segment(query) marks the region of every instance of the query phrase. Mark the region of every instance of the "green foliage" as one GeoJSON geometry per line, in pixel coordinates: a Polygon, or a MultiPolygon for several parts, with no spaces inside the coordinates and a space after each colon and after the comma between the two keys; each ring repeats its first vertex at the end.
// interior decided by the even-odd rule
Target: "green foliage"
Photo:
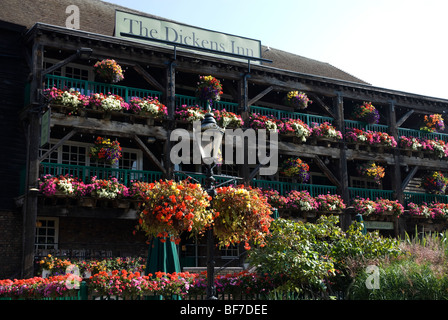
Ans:
{"type": "Polygon", "coordinates": [[[340,282],[339,278],[347,277],[347,258],[357,259],[376,258],[388,255],[396,255],[400,253],[397,240],[381,237],[376,233],[362,234],[361,225],[354,223],[346,233],[338,225],[338,216],[323,216],[315,223],[309,223],[295,222],[283,219],[276,219],[271,225],[271,234],[267,239],[267,245],[262,248],[255,248],[249,252],[248,261],[257,267],[260,272],[264,272],[274,275],[284,275],[283,289],[304,292],[326,292],[330,284],[340,282]]]}
{"type": "Polygon", "coordinates": [[[350,289],[349,294],[349,299],[374,300],[443,300],[448,299],[448,277],[439,275],[431,268],[429,264],[419,264],[411,260],[397,261],[380,268],[379,281],[379,289],[368,289],[365,283],[370,274],[363,271],[358,275],[350,289]]]}

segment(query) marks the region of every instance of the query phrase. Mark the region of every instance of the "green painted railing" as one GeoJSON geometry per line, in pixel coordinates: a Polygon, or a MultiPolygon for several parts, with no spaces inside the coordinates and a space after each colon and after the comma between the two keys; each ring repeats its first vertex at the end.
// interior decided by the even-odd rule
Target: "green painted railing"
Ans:
{"type": "MultiPolygon", "coordinates": [[[[206,176],[205,174],[195,174],[179,172],[175,172],[175,176],[181,180],[183,180],[189,178],[189,177],[194,179],[193,182],[198,183],[199,183],[204,186],[205,186],[206,180],[205,182],[206,176]]],[[[238,180],[234,180],[233,177],[228,176],[230,177],[225,176],[215,175],[214,177],[216,186],[218,186],[221,184],[225,183],[226,186],[230,185],[234,185],[238,184],[238,180]]]]}
{"type": "Polygon", "coordinates": [[[278,190],[280,194],[285,195],[291,191],[296,190],[300,191],[307,190],[313,197],[317,196],[321,194],[325,194],[329,193],[332,194],[336,194],[337,190],[336,186],[317,185],[296,183],[282,182],[278,181],[258,180],[252,180],[252,186],[256,187],[269,190],[270,189],[278,190]]]}
{"type": "Polygon", "coordinates": [[[297,119],[301,120],[307,124],[311,126],[313,122],[319,124],[326,122],[333,123],[334,119],[330,117],[308,114],[294,112],[282,110],[268,108],[256,106],[251,106],[250,108],[251,112],[255,113],[259,113],[261,115],[266,116],[271,115],[279,119],[287,118],[290,119],[297,119]]]}
{"type": "MultiPolygon", "coordinates": [[[[176,94],[175,97],[175,105],[178,107],[183,106],[181,105],[193,106],[197,105],[205,109],[208,103],[201,101],[195,97],[183,95],[176,94]]],[[[239,104],[230,102],[222,101],[212,102],[211,107],[213,109],[222,110],[224,109],[229,112],[237,113],[238,111],[238,105],[239,104]]]]}
{"type": "Polygon", "coordinates": [[[422,193],[418,193],[404,192],[404,201],[406,205],[410,203],[421,204],[425,203],[429,204],[433,202],[444,203],[448,203],[448,196],[446,195],[441,195],[422,193]]]}
{"type": "Polygon", "coordinates": [[[346,128],[352,128],[361,129],[365,131],[369,130],[371,131],[384,132],[388,132],[389,128],[389,126],[385,125],[373,124],[369,124],[364,122],[349,120],[344,120],[344,121],[346,128]]]}
{"type": "Polygon", "coordinates": [[[404,128],[398,128],[398,136],[413,137],[419,138],[421,139],[442,140],[448,143],[448,134],[438,133],[433,133],[419,130],[404,128]]]}
{"type": "Polygon", "coordinates": [[[160,98],[162,96],[162,92],[158,91],[136,88],[123,86],[77,79],[53,75],[46,75],[45,82],[45,88],[50,88],[55,87],[61,89],[68,88],[68,89],[72,88],[78,91],[82,94],[88,96],[94,93],[113,94],[121,96],[125,101],[129,101],[133,97],[139,97],[141,98],[150,96],[160,98]]]}
{"type": "Polygon", "coordinates": [[[107,179],[114,177],[122,183],[128,186],[133,180],[149,182],[152,182],[163,178],[163,172],[151,171],[135,170],[99,167],[63,164],[42,162],[41,165],[42,174],[50,174],[54,176],[65,175],[71,175],[80,179],[85,182],[90,182],[91,178],[96,176],[99,179],[107,179]]]}
{"type": "Polygon", "coordinates": [[[397,199],[394,196],[394,191],[392,190],[367,189],[361,188],[356,188],[350,187],[349,189],[350,197],[351,199],[355,199],[357,197],[364,198],[368,198],[371,200],[376,200],[377,198],[381,198],[386,199],[393,200],[397,199]]]}

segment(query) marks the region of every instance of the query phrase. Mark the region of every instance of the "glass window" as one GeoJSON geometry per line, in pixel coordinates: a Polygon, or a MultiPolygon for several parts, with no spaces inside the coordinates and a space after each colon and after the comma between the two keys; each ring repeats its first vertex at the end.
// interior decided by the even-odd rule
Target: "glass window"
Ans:
{"type": "Polygon", "coordinates": [[[36,222],[35,243],[35,250],[46,249],[58,249],[58,218],[48,218],[38,217],[36,222]]]}

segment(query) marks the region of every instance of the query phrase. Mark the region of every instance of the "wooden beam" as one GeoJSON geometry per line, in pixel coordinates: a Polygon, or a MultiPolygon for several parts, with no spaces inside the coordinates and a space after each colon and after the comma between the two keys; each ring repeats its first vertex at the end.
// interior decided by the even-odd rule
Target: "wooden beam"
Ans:
{"type": "Polygon", "coordinates": [[[92,118],[88,118],[73,116],[68,117],[64,114],[52,112],[51,117],[51,127],[56,126],[61,126],[70,128],[74,128],[81,132],[96,134],[116,136],[119,137],[132,138],[136,135],[143,136],[152,136],[159,140],[166,140],[168,136],[166,130],[161,126],[150,126],[139,124],[134,124],[123,122],[92,118]]]}
{"type": "Polygon", "coordinates": [[[414,112],[414,110],[411,110],[409,111],[399,119],[396,123],[397,127],[400,127],[414,112]]]}
{"type": "Polygon", "coordinates": [[[38,161],[40,162],[47,157],[54,151],[61,146],[64,142],[68,140],[74,135],[78,132],[77,131],[76,129],[72,129],[68,134],[61,139],[60,138],[59,142],[52,147],[40,157],[38,161]]]}
{"type": "Polygon", "coordinates": [[[155,156],[147,147],[140,138],[136,135],[134,135],[134,139],[142,150],[151,161],[155,164],[156,164],[159,169],[165,174],[166,174],[166,170],[165,169],[158,159],[155,156]]]}
{"type": "Polygon", "coordinates": [[[274,89],[274,87],[272,86],[270,86],[264,90],[257,95],[253,98],[251,99],[247,102],[247,106],[251,106],[252,105],[274,89]]]}
{"type": "Polygon", "coordinates": [[[133,66],[134,70],[142,76],[149,84],[153,86],[158,90],[164,92],[165,92],[165,88],[151,75],[139,64],[134,64],[133,66]]]}
{"type": "Polygon", "coordinates": [[[331,108],[326,105],[318,96],[314,94],[310,94],[311,98],[312,96],[313,101],[317,101],[321,107],[325,109],[330,116],[331,117],[335,119],[336,119],[336,115],[331,108]]]}
{"type": "Polygon", "coordinates": [[[409,173],[407,176],[403,181],[401,185],[401,190],[403,193],[409,183],[415,175],[419,169],[419,166],[415,166],[409,173]]]}
{"type": "Polygon", "coordinates": [[[341,188],[341,184],[339,180],[335,177],[331,171],[320,158],[317,154],[314,158],[314,159],[321,170],[322,170],[329,180],[339,188],[341,188]]]}

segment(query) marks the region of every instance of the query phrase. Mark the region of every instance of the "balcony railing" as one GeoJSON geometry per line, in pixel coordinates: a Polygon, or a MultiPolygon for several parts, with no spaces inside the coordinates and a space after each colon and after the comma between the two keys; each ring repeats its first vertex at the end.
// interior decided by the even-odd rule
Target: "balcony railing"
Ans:
{"type": "Polygon", "coordinates": [[[77,79],[53,75],[46,75],[45,88],[50,88],[55,87],[61,89],[68,88],[68,89],[72,88],[84,95],[90,95],[94,93],[113,94],[121,96],[125,101],[129,101],[133,97],[139,97],[141,98],[150,96],[160,98],[163,92],[158,91],[136,88],[123,86],[77,79]]]}
{"type": "Polygon", "coordinates": [[[435,133],[418,130],[405,128],[398,128],[398,136],[414,137],[422,139],[441,140],[448,142],[448,134],[439,133],[435,133]]]}
{"type": "Polygon", "coordinates": [[[258,180],[252,180],[252,185],[259,188],[268,190],[270,189],[277,190],[280,194],[285,195],[292,190],[296,190],[300,191],[307,190],[310,194],[310,195],[314,197],[319,195],[328,193],[332,194],[336,194],[337,190],[336,186],[317,185],[296,183],[282,182],[278,181],[258,180]]]}
{"type": "MultiPolygon", "coordinates": [[[[201,101],[195,97],[183,95],[176,94],[175,97],[175,102],[176,106],[183,106],[181,105],[193,106],[197,105],[200,106],[205,109],[207,105],[206,106],[206,102],[201,101]]],[[[222,110],[224,109],[229,112],[237,113],[238,111],[238,104],[236,103],[221,101],[216,101],[218,102],[214,102],[211,106],[212,109],[222,110]]]]}
{"type": "Polygon", "coordinates": [[[251,112],[255,113],[259,113],[261,115],[266,116],[271,115],[279,119],[288,118],[293,119],[297,119],[301,120],[307,124],[312,126],[312,123],[316,123],[320,124],[326,122],[333,123],[334,119],[330,117],[321,116],[309,114],[300,113],[288,111],[255,106],[250,107],[251,112]]]}
{"type": "Polygon", "coordinates": [[[395,191],[391,190],[367,189],[350,187],[349,190],[351,200],[352,199],[354,199],[358,197],[363,198],[368,198],[371,200],[376,200],[377,198],[381,198],[386,199],[393,200],[397,199],[394,196],[394,192],[395,191]]]}
{"type": "Polygon", "coordinates": [[[361,129],[365,131],[371,131],[384,132],[388,132],[389,128],[389,126],[385,125],[373,124],[369,124],[364,122],[349,120],[344,120],[345,126],[348,128],[352,128],[361,129]]]}
{"type": "Polygon", "coordinates": [[[444,203],[448,203],[448,196],[446,195],[441,195],[422,193],[418,193],[404,192],[404,201],[406,205],[410,203],[421,204],[425,203],[429,204],[433,202],[444,203]]]}
{"type": "Polygon", "coordinates": [[[54,163],[49,163],[43,162],[41,165],[42,174],[49,174],[54,176],[67,175],[71,175],[78,178],[87,183],[90,182],[93,177],[97,177],[97,179],[104,179],[115,178],[123,184],[128,186],[133,180],[149,182],[152,182],[163,178],[163,172],[151,171],[136,170],[111,168],[88,166],[74,165],[54,163]]]}

